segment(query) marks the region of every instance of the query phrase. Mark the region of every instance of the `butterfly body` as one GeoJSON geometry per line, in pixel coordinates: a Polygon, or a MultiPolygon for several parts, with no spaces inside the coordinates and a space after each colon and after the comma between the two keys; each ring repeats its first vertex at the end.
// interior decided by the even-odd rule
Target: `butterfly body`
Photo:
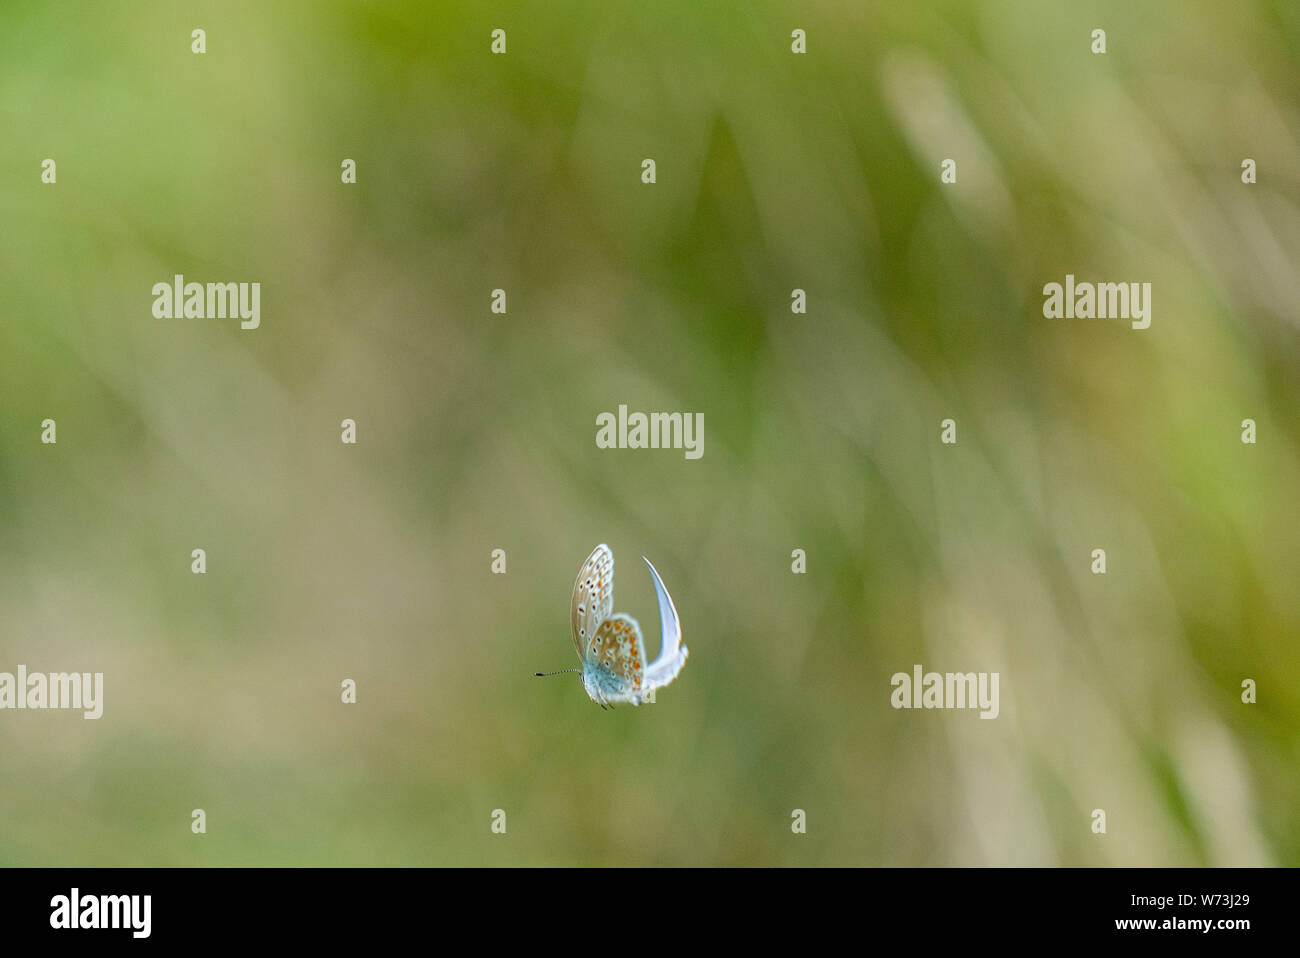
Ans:
{"type": "Polygon", "coordinates": [[[613,556],[607,545],[601,544],[589,556],[577,574],[571,602],[571,623],[574,642],[582,665],[581,676],[584,689],[592,700],[604,708],[618,702],[629,702],[635,706],[653,698],[654,691],[672,681],[686,661],[688,650],[682,644],[680,622],[670,597],[652,564],[646,558],[656,589],[661,613],[661,649],[656,661],[648,663],[640,629],[636,620],[625,614],[613,612],[613,556]]]}

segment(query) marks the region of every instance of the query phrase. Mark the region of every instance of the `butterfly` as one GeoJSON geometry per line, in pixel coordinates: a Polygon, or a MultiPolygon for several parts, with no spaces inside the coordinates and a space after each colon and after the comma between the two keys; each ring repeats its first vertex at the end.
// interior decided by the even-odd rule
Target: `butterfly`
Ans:
{"type": "Polygon", "coordinates": [[[673,682],[690,654],[682,642],[681,626],[676,609],[657,571],[647,558],[642,557],[650,571],[657,593],[661,622],[661,645],[658,657],[648,665],[640,628],[636,620],[623,613],[613,613],[613,556],[609,546],[602,544],[595,548],[582,565],[575,580],[571,602],[571,630],[582,668],[565,671],[580,672],[584,689],[593,701],[605,708],[616,702],[629,702],[635,706],[654,699],[655,690],[673,682]]]}

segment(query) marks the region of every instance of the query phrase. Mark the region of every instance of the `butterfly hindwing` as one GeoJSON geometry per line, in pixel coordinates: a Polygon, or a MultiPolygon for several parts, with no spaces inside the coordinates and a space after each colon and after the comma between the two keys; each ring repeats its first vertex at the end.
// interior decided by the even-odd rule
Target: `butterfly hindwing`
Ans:
{"type": "Polygon", "coordinates": [[[602,623],[611,617],[613,597],[613,556],[609,546],[602,544],[595,548],[583,564],[575,581],[571,603],[571,620],[572,634],[579,657],[586,663],[588,650],[602,623]]]}
{"type": "Polygon", "coordinates": [[[646,657],[641,631],[636,620],[620,612],[608,618],[600,625],[584,660],[584,668],[592,675],[606,701],[628,701],[638,705],[641,700],[645,679],[646,657]]]}

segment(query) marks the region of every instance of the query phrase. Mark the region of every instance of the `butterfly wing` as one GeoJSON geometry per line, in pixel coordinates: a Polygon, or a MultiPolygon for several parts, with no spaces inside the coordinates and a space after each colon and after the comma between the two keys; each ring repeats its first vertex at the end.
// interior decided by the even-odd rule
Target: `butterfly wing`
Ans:
{"type": "Polygon", "coordinates": [[[652,576],[658,600],[661,624],[661,646],[657,658],[647,666],[645,673],[645,689],[651,691],[672,682],[686,662],[689,651],[682,643],[681,624],[673,602],[653,564],[643,556],[652,576]]]}
{"type": "Polygon", "coordinates": [[[585,662],[586,670],[602,699],[607,702],[625,701],[637,705],[642,701],[646,657],[641,631],[636,620],[620,612],[605,620],[599,627],[589,649],[589,655],[585,662]]]}
{"type": "Polygon", "coordinates": [[[613,573],[613,555],[607,544],[599,544],[584,562],[575,581],[571,602],[571,621],[572,633],[578,655],[585,665],[588,660],[589,649],[602,623],[612,615],[613,573]]]}

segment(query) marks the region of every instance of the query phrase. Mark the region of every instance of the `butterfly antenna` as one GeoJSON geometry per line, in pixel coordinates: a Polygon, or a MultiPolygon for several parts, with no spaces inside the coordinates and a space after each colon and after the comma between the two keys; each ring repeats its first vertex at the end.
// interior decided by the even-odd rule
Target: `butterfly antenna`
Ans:
{"type": "Polygon", "coordinates": [[[578,669],[569,669],[545,673],[539,672],[533,673],[537,677],[543,677],[582,671],[578,669]]]}

